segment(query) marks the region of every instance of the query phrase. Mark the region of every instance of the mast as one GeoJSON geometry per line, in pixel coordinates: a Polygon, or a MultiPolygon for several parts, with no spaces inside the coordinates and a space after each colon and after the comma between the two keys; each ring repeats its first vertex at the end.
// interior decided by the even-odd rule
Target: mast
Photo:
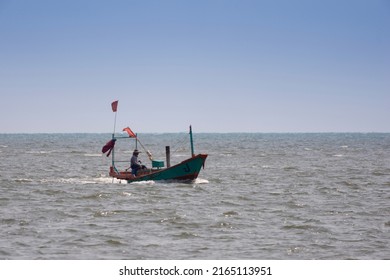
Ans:
{"type": "MultiPolygon", "coordinates": [[[[117,117],[118,102],[120,101],[116,100],[111,103],[111,105],[112,111],[115,112],[114,125],[112,137],[112,140],[116,141],[115,136],[116,125],[117,117]]],[[[114,156],[115,152],[114,151],[114,146],[112,149],[112,166],[115,170],[116,169],[115,164],[114,156]]]]}
{"type": "MultiPolygon", "coordinates": [[[[114,149],[115,150],[113,147],[111,155],[112,161],[112,166],[115,170],[115,162],[114,157],[115,153],[114,149]]],[[[116,139],[115,138],[115,129],[114,132],[112,135],[112,140],[116,139]]]]}
{"type": "Polygon", "coordinates": [[[195,157],[194,149],[193,140],[192,131],[192,127],[190,124],[190,133],[189,131],[190,135],[191,151],[192,158],[193,157],[195,157]]]}

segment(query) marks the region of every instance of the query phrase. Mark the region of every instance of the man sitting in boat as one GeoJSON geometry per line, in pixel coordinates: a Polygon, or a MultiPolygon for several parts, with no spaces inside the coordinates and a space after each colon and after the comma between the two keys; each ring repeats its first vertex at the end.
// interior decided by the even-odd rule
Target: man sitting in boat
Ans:
{"type": "Polygon", "coordinates": [[[146,166],[142,164],[140,160],[138,160],[139,151],[136,149],[135,149],[132,156],[130,164],[131,164],[132,174],[136,176],[139,169],[146,169],[146,166]]]}

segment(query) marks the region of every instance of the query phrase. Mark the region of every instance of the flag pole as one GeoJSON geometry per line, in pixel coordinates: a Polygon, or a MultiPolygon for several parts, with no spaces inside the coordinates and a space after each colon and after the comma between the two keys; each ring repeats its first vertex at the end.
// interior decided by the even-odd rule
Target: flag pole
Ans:
{"type": "Polygon", "coordinates": [[[116,125],[117,115],[117,111],[115,111],[114,123],[113,136],[114,137],[116,129],[116,125]]]}
{"type": "Polygon", "coordinates": [[[116,101],[115,101],[111,103],[112,111],[115,112],[114,122],[113,137],[113,139],[115,134],[116,128],[117,113],[118,101],[117,99],[116,101]]]}
{"type": "MultiPolygon", "coordinates": [[[[112,135],[112,139],[115,139],[115,135],[116,125],[117,114],[118,100],[115,101],[111,103],[112,111],[115,112],[114,125],[113,133],[112,135]]],[[[112,167],[115,168],[115,152],[113,147],[112,152],[112,167]]],[[[113,183],[114,181],[114,176],[112,182],[113,183]]]]}

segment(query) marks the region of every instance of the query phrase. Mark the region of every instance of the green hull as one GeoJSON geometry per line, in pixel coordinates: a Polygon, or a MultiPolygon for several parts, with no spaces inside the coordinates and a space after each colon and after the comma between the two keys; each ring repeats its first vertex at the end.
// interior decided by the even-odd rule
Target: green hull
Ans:
{"type": "Polygon", "coordinates": [[[133,176],[130,172],[115,172],[111,167],[110,175],[118,179],[126,180],[130,183],[140,181],[147,181],[154,180],[152,181],[161,180],[188,180],[188,181],[196,179],[201,169],[204,165],[207,155],[205,154],[199,154],[180,163],[176,165],[163,169],[148,170],[147,172],[141,173],[137,176],[133,176]]]}

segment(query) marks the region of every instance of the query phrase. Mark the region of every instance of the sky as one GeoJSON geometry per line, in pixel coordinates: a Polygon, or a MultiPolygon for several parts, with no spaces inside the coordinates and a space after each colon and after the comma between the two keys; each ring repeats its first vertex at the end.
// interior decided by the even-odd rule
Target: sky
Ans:
{"type": "Polygon", "coordinates": [[[0,133],[31,133],[112,132],[115,116],[110,105],[114,100],[119,100],[116,128],[118,132],[128,126],[137,133],[158,132],[185,132],[191,123],[195,132],[390,132],[390,0],[158,0],[115,0],[111,1],[89,0],[0,0],[0,133]]]}

